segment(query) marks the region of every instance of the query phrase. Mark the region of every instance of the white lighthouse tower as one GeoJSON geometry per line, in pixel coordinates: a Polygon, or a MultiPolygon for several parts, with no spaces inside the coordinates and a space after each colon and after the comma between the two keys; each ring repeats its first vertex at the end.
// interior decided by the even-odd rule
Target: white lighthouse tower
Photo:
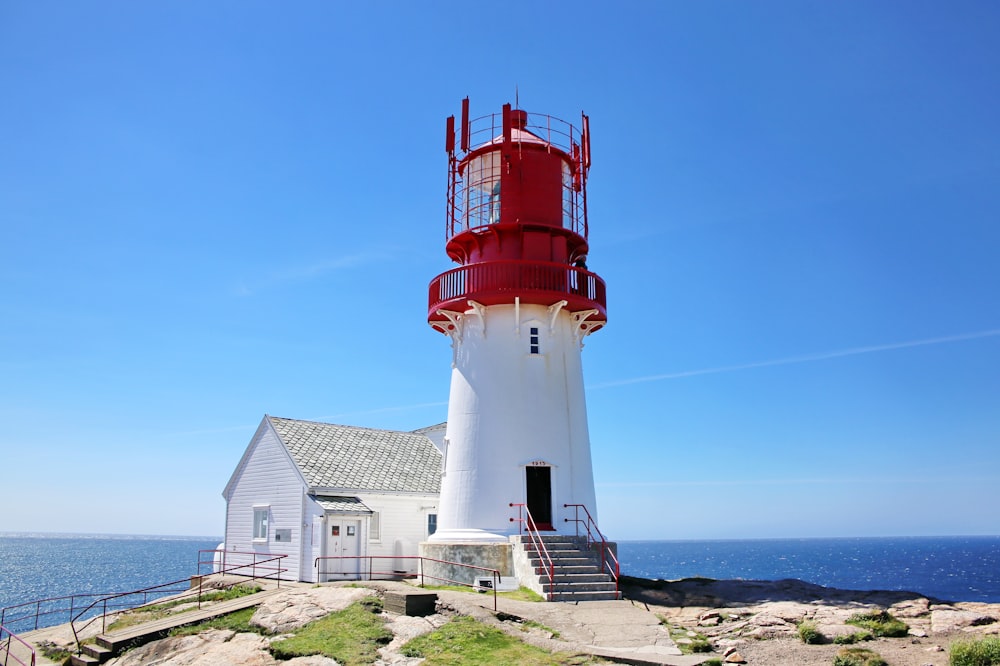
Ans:
{"type": "Polygon", "coordinates": [[[429,325],[450,337],[453,353],[444,468],[436,531],[429,544],[499,544],[529,525],[542,534],[576,534],[582,507],[593,519],[597,517],[581,358],[584,337],[606,324],[605,282],[587,268],[588,242],[586,187],[590,158],[588,116],[582,116],[580,129],[553,117],[504,106],[502,112],[470,120],[466,98],[459,127],[448,117],[446,147],[449,158],[446,254],[460,266],[435,277],[429,287],[429,325]]]}

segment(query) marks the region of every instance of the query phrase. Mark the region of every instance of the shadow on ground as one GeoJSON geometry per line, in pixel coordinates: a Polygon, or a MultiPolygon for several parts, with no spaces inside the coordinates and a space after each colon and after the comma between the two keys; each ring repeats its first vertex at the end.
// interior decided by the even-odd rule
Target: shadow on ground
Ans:
{"type": "MultiPolygon", "coordinates": [[[[788,601],[807,603],[819,601],[837,604],[872,604],[886,607],[903,601],[928,598],[922,594],[906,591],[862,591],[831,588],[792,579],[773,581],[735,580],[718,580],[703,578],[690,578],[673,581],[653,580],[622,576],[620,584],[624,597],[633,601],[670,607],[708,607],[713,608],[736,607],[767,602],[788,601]]],[[[933,598],[930,603],[941,603],[933,598]]]]}

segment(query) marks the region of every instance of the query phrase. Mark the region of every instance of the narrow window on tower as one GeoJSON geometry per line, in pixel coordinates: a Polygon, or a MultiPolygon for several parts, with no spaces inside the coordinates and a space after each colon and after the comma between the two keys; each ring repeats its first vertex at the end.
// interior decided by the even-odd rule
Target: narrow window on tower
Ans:
{"type": "Polygon", "coordinates": [[[539,332],[539,328],[535,327],[530,327],[530,337],[529,341],[531,354],[540,354],[539,332]]]}

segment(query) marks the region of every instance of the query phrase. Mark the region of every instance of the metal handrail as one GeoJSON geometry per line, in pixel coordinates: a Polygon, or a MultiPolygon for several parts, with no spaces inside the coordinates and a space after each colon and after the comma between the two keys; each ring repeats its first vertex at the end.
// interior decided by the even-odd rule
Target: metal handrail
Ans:
{"type": "Polygon", "coordinates": [[[543,564],[547,563],[550,588],[547,601],[551,599],[555,593],[556,584],[554,577],[554,563],[537,528],[537,526],[526,504],[522,503],[510,503],[509,507],[518,507],[518,518],[510,517],[510,522],[519,522],[519,536],[521,533],[521,526],[523,525],[532,545],[542,558],[543,564]],[[521,512],[523,508],[524,516],[522,518],[521,512]]]}
{"type": "Polygon", "coordinates": [[[35,666],[36,662],[36,653],[34,647],[18,636],[9,630],[0,622],[0,653],[3,657],[3,662],[4,666],[8,666],[10,658],[21,666],[35,666]],[[28,662],[24,661],[15,654],[12,654],[11,647],[12,640],[16,640],[18,644],[26,648],[30,657],[28,662]],[[6,633],[6,640],[3,638],[6,633]]]}
{"type": "Polygon", "coordinates": [[[574,521],[577,525],[577,536],[580,536],[580,524],[582,523],[586,530],[587,546],[592,548],[597,544],[597,540],[592,536],[594,531],[600,538],[600,550],[602,565],[602,570],[607,570],[614,580],[616,594],[619,590],[620,564],[616,555],[609,545],[607,540],[584,504],[563,504],[564,508],[575,508],[574,519],[565,518],[564,522],[574,521]],[[579,512],[582,508],[586,516],[586,520],[580,518],[579,512]],[[613,568],[608,560],[608,555],[613,562],[613,568]]]}
{"type": "MultiPolygon", "coordinates": [[[[281,575],[290,569],[280,567],[280,560],[288,556],[285,554],[273,555],[269,553],[260,553],[253,551],[243,551],[220,549],[200,549],[197,567],[197,574],[202,575],[202,565],[212,565],[214,574],[218,572],[213,569],[217,564],[221,570],[230,573],[243,569],[250,568],[250,578],[254,580],[259,578],[267,580],[276,580],[280,589],[281,575]],[[227,555],[243,557],[250,556],[251,560],[246,564],[227,566],[227,555]],[[213,558],[209,560],[202,560],[203,553],[213,553],[213,558]],[[278,561],[279,566],[264,566],[267,562],[278,561]],[[216,561],[214,555],[221,553],[220,563],[216,561]],[[272,572],[258,574],[258,568],[266,572],[272,572]],[[257,557],[264,557],[269,559],[258,560],[257,557]]],[[[242,573],[237,575],[247,575],[242,573]]]]}
{"type": "MultiPolygon", "coordinates": [[[[170,587],[182,584],[191,585],[190,577],[128,592],[110,594],[94,601],[71,618],[70,623],[79,654],[82,649],[80,633],[100,617],[102,624],[102,632],[106,631],[107,627],[106,619],[109,611],[137,608],[147,604],[149,594],[166,595],[173,591],[170,587]],[[143,602],[134,604],[120,603],[116,605],[115,601],[137,594],[143,594],[143,602]],[[101,611],[78,625],[84,616],[99,606],[101,611]]],[[[258,562],[221,569],[215,573],[223,575],[230,574],[241,576],[255,580],[259,578],[270,580],[270,576],[257,576],[255,565],[264,565],[270,562],[279,561],[288,555],[268,555],[268,559],[258,562]],[[234,573],[253,566],[253,576],[248,576],[244,573],[234,573]]],[[[203,590],[203,577],[198,574],[198,588],[186,594],[173,595],[173,599],[180,599],[197,595],[199,609],[201,605],[203,590]]],[[[280,582],[280,573],[288,570],[280,567],[264,567],[268,569],[272,568],[277,572],[280,582]]],[[[158,601],[163,597],[159,596],[154,600],[158,601]]]]}
{"type": "Polygon", "coordinates": [[[470,298],[488,305],[500,301],[512,300],[514,296],[525,297],[532,294],[559,294],[567,300],[569,311],[586,310],[596,310],[595,319],[606,318],[607,307],[606,284],[600,276],[585,269],[556,262],[512,260],[499,260],[458,266],[437,276],[430,282],[428,289],[428,308],[429,316],[435,317],[439,309],[454,301],[464,302],[470,298]]]}
{"type": "Polygon", "coordinates": [[[78,607],[77,600],[90,599],[103,597],[113,593],[88,593],[54,597],[30,601],[6,607],[0,609],[0,624],[14,626],[26,620],[32,620],[33,624],[30,629],[18,629],[30,631],[39,629],[39,619],[44,616],[62,613],[67,613],[67,620],[72,617],[78,607]],[[68,600],[69,606],[51,608],[50,606],[59,602],[64,602],[68,600]],[[14,610],[33,608],[22,615],[13,615],[14,610]]]}
{"type": "Polygon", "coordinates": [[[329,575],[331,574],[348,576],[353,575],[362,576],[361,571],[341,573],[318,570],[320,561],[337,560],[368,560],[368,567],[367,580],[374,580],[373,576],[388,576],[392,578],[398,578],[402,575],[397,571],[385,572],[373,570],[372,561],[377,559],[404,560],[418,560],[421,586],[425,585],[424,579],[429,578],[444,582],[473,588],[478,587],[464,582],[425,574],[423,566],[424,561],[439,563],[487,572],[493,576],[492,587],[495,612],[497,608],[497,590],[501,576],[499,570],[461,563],[420,556],[364,556],[359,555],[355,556],[321,556],[314,559],[314,567],[317,571],[317,582],[321,574],[329,575]]]}

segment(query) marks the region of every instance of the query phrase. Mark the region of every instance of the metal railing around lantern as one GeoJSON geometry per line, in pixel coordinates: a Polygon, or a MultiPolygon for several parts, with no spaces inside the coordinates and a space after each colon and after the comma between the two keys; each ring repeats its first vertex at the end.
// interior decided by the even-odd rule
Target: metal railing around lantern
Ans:
{"type": "Polygon", "coordinates": [[[488,305],[497,302],[512,302],[514,296],[525,296],[535,292],[550,294],[555,293],[565,295],[570,311],[597,309],[602,317],[606,317],[606,287],[604,281],[597,275],[584,269],[558,263],[519,261],[492,261],[461,266],[437,276],[429,285],[429,312],[433,314],[449,301],[465,301],[471,299],[488,305]]]}
{"type": "MultiPolygon", "coordinates": [[[[450,122],[446,144],[449,154],[449,168],[446,213],[447,224],[446,237],[450,239],[459,233],[484,227],[498,221],[493,194],[503,196],[501,192],[481,192],[468,185],[469,174],[461,174],[462,160],[472,151],[484,146],[495,145],[499,148],[503,135],[503,113],[493,113],[469,120],[467,99],[463,104],[463,118],[457,129],[450,122]],[[460,147],[459,153],[455,152],[456,142],[460,147]]],[[[526,123],[523,129],[553,149],[565,154],[570,159],[572,171],[562,185],[562,225],[587,239],[588,233],[586,194],[586,182],[590,161],[589,118],[582,114],[582,130],[567,122],[546,114],[526,113],[526,123]]],[[[517,148],[522,143],[517,137],[511,140],[517,148]]]]}

